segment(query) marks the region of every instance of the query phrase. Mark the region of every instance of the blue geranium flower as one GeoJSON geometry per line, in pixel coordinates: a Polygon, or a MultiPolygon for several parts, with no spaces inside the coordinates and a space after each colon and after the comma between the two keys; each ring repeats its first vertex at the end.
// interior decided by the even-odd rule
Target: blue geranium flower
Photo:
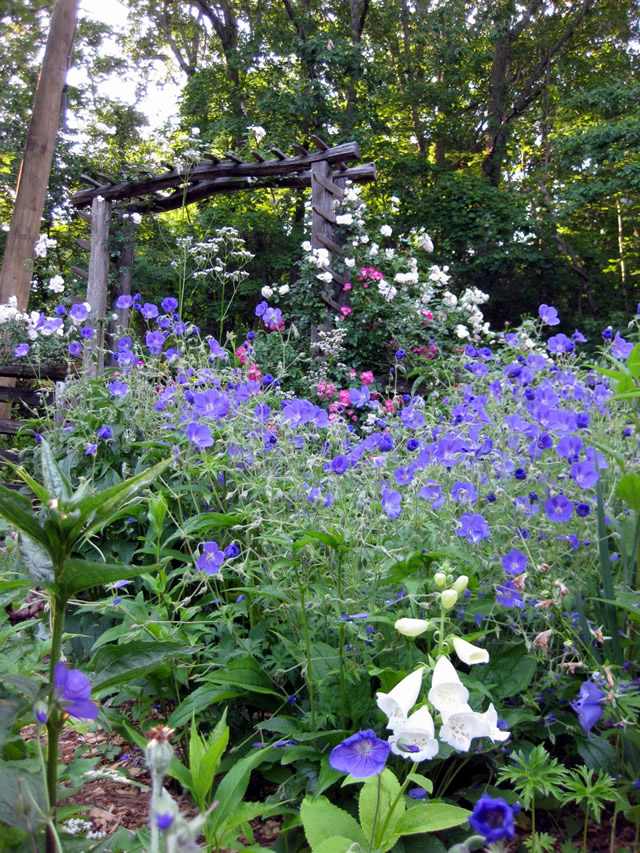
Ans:
{"type": "Polygon", "coordinates": [[[505,839],[513,840],[515,834],[514,817],[520,810],[520,805],[511,806],[502,798],[493,798],[487,794],[483,794],[479,801],[477,802],[469,819],[469,824],[479,834],[484,836],[489,843],[505,839]]]}
{"type": "Polygon", "coordinates": [[[329,758],[329,764],[335,770],[350,774],[356,778],[367,778],[381,773],[384,767],[390,751],[389,743],[378,738],[373,730],[368,729],[357,733],[346,739],[331,751],[329,758]]]}
{"type": "Polygon", "coordinates": [[[585,732],[589,733],[595,724],[600,721],[603,715],[603,703],[607,695],[601,690],[591,681],[586,681],[581,686],[579,692],[575,701],[571,703],[571,707],[578,715],[578,719],[585,732]]]}
{"type": "Polygon", "coordinates": [[[553,326],[558,325],[560,322],[558,315],[557,309],[544,303],[539,306],[539,316],[545,325],[553,326]]]}

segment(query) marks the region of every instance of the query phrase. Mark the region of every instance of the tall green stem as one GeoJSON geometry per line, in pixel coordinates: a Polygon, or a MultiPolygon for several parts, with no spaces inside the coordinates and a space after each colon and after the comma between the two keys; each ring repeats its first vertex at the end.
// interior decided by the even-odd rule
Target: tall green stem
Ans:
{"type": "Polygon", "coordinates": [[[54,829],[56,818],[58,770],[58,758],[59,740],[63,721],[60,712],[54,708],[55,685],[54,680],[55,667],[60,660],[65,617],[66,600],[54,596],[51,600],[52,613],[51,617],[52,631],[49,671],[49,714],[47,724],[47,752],[46,781],[48,800],[52,824],[47,826],[46,839],[46,853],[55,853],[58,848],[56,835],[54,829]]]}
{"type": "Polygon", "coordinates": [[[408,775],[403,782],[399,791],[389,808],[384,821],[381,832],[378,837],[380,839],[384,839],[389,822],[399,802],[406,790],[410,781],[410,775],[408,775]]]}
{"type": "Polygon", "coordinates": [[[381,797],[381,774],[379,772],[377,782],[377,789],[376,802],[369,844],[369,853],[372,853],[374,844],[379,813],[381,797]]]}
{"type": "Polygon", "coordinates": [[[311,720],[311,729],[315,734],[316,728],[315,699],[315,687],[313,679],[310,642],[306,608],[306,601],[304,587],[300,578],[299,570],[296,567],[296,577],[298,586],[301,610],[301,619],[302,623],[305,648],[307,672],[307,681],[309,693],[310,712],[311,720]]]}

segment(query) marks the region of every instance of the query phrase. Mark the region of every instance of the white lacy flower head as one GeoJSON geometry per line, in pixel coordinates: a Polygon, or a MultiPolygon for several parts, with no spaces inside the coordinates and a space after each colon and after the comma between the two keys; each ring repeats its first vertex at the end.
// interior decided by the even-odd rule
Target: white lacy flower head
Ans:
{"type": "Polygon", "coordinates": [[[402,680],[387,694],[379,691],[376,695],[376,704],[388,717],[387,728],[392,729],[406,724],[409,711],[416,702],[421,689],[424,671],[424,667],[420,667],[402,680]]]}
{"type": "Polygon", "coordinates": [[[453,642],[455,652],[462,662],[468,665],[472,665],[489,662],[489,654],[487,650],[478,647],[460,638],[454,637],[453,642]]]}
{"type": "Polygon", "coordinates": [[[406,723],[395,728],[393,733],[388,740],[393,753],[404,758],[409,758],[416,763],[433,758],[438,753],[439,744],[435,736],[434,722],[428,709],[424,706],[416,711],[407,719],[406,723]]]}
{"type": "Polygon", "coordinates": [[[392,229],[388,224],[383,224],[380,229],[380,234],[384,237],[389,237],[393,234],[392,229]]]}
{"type": "MultiPolygon", "coordinates": [[[[396,283],[403,284],[413,284],[417,283],[418,279],[418,275],[417,271],[410,271],[405,273],[400,272],[395,275],[394,280],[396,283]]],[[[424,299],[424,293],[423,296],[424,299]]]]}
{"type": "Polygon", "coordinates": [[[59,275],[54,275],[49,281],[48,285],[48,289],[55,293],[63,293],[65,289],[64,281],[63,277],[59,275]]]}
{"type": "Polygon", "coordinates": [[[447,284],[451,277],[451,276],[447,274],[448,266],[444,266],[442,269],[437,265],[433,265],[430,269],[429,278],[432,282],[443,285],[447,284]]]}
{"type": "Polygon", "coordinates": [[[448,658],[443,656],[438,659],[433,672],[432,685],[428,695],[429,702],[440,712],[444,720],[451,714],[458,711],[461,707],[468,708],[467,702],[469,695],[468,690],[461,682],[458,674],[448,658]]]}

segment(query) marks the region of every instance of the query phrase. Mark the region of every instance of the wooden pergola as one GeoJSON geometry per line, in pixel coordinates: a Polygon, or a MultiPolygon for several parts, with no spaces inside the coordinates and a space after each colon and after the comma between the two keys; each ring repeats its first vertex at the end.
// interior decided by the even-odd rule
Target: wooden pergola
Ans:
{"type": "MultiPolygon", "coordinates": [[[[108,246],[109,225],[114,205],[120,213],[160,213],[176,209],[221,194],[239,191],[255,191],[261,189],[312,188],[312,224],[311,243],[313,248],[325,248],[331,258],[344,252],[332,233],[336,220],[333,200],[343,201],[345,182],[364,183],[376,180],[376,168],[374,163],[346,165],[360,159],[360,151],[355,141],[331,147],[315,134],[309,139],[315,150],[293,143],[294,156],[288,156],[278,148],[269,149],[270,157],[258,150],[251,150],[252,161],[247,161],[231,150],[221,157],[206,153],[203,160],[192,165],[177,167],[167,162],[165,173],[154,175],[140,170],[143,177],[136,181],[120,182],[105,174],[97,173],[99,180],[86,174],[81,177],[91,188],[76,192],[70,199],[79,216],[91,223],[91,241],[79,240],[80,246],[90,252],[89,271],[72,266],[74,272],[88,280],[87,298],[99,320],[106,314],[109,255],[108,246]],[[91,216],[83,209],[91,205],[91,216]]],[[[332,269],[330,264],[328,270],[334,278],[330,284],[320,289],[319,296],[333,311],[339,311],[341,306],[337,301],[347,278],[332,269]]],[[[131,268],[133,264],[133,236],[131,232],[129,255],[131,268]]],[[[125,279],[121,284],[121,292],[129,292],[125,279]]],[[[95,345],[100,353],[103,343],[97,339],[95,345]]],[[[122,324],[126,326],[128,315],[123,313],[122,324]]]]}

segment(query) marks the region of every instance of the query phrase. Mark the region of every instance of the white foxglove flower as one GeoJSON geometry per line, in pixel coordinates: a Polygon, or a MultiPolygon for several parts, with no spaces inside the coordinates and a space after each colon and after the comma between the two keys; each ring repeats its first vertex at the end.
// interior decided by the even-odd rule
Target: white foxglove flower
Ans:
{"type": "Polygon", "coordinates": [[[510,737],[510,732],[501,730],[498,726],[497,713],[492,703],[490,704],[488,710],[484,714],[480,715],[486,728],[486,732],[485,736],[489,737],[494,742],[502,742],[506,740],[510,737]]]}
{"type": "Polygon", "coordinates": [[[487,732],[487,726],[482,715],[471,710],[469,706],[464,706],[448,716],[444,721],[439,733],[440,740],[460,751],[468,752],[472,738],[485,736],[487,732]]]}
{"type": "Polygon", "coordinates": [[[416,763],[433,758],[438,753],[439,745],[435,737],[434,722],[427,708],[423,706],[411,715],[404,726],[397,727],[389,738],[389,743],[393,753],[404,758],[409,758],[416,763]]]}
{"type": "Polygon", "coordinates": [[[387,728],[393,729],[406,724],[409,711],[416,702],[422,685],[424,666],[408,675],[387,694],[378,691],[376,701],[378,706],[388,717],[387,728]]]}
{"type": "Polygon", "coordinates": [[[397,620],[393,627],[401,634],[410,637],[416,637],[425,632],[429,626],[428,620],[405,617],[397,620]]]}
{"type": "Polygon", "coordinates": [[[443,656],[439,658],[433,671],[432,686],[427,697],[432,705],[441,713],[443,720],[455,712],[459,711],[461,707],[466,706],[469,695],[467,688],[461,683],[458,674],[448,658],[443,656]]]}
{"type": "Polygon", "coordinates": [[[460,638],[455,637],[453,641],[454,648],[457,655],[462,662],[468,665],[480,664],[489,662],[489,654],[487,650],[478,647],[460,638]]]}

